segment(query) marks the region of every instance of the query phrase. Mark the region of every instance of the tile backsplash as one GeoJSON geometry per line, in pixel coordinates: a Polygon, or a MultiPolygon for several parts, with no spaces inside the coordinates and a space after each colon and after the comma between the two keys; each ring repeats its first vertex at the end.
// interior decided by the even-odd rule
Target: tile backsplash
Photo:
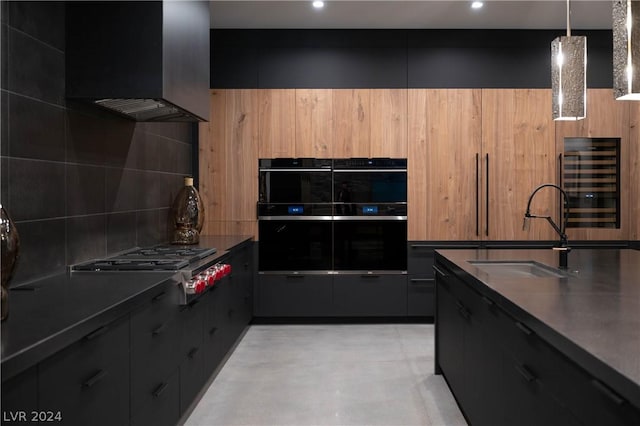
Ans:
{"type": "Polygon", "coordinates": [[[1,62],[0,109],[1,127],[0,166],[1,202],[16,224],[21,240],[20,259],[11,282],[12,286],[64,271],[67,265],[133,248],[167,241],[170,209],[173,199],[183,184],[183,177],[192,174],[193,144],[197,144],[196,125],[189,123],[137,123],[90,105],[65,99],[65,2],[1,2],[1,62]]]}

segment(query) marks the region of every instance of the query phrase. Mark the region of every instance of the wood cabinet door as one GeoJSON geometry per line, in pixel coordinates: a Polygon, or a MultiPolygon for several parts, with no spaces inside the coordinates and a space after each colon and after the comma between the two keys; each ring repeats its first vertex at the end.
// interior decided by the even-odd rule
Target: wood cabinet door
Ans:
{"type": "Polygon", "coordinates": [[[295,157],[295,149],[296,101],[294,89],[258,89],[259,106],[259,146],[258,153],[260,158],[295,157]]]}
{"type": "Polygon", "coordinates": [[[408,170],[408,240],[479,240],[479,179],[481,131],[481,91],[477,89],[410,89],[408,96],[409,109],[408,170]]]}
{"type": "Polygon", "coordinates": [[[407,122],[408,118],[407,103],[407,97],[408,91],[405,89],[372,89],[370,92],[371,118],[371,138],[370,157],[407,158],[407,122]]]}
{"type": "MultiPolygon", "coordinates": [[[[481,235],[484,240],[553,240],[559,237],[545,220],[531,220],[529,230],[523,230],[523,221],[529,196],[538,185],[549,183],[558,184],[557,163],[555,154],[554,127],[551,111],[551,89],[482,89],[482,170],[481,235]]],[[[550,189],[537,193],[530,212],[540,215],[551,215],[557,221],[557,192],[550,189]]]]}
{"type": "Polygon", "coordinates": [[[207,131],[200,135],[199,162],[199,188],[205,204],[205,224],[202,234],[255,234],[256,209],[258,178],[258,91],[246,89],[232,89],[230,90],[213,90],[209,126],[200,126],[207,131]]]}
{"type": "Polygon", "coordinates": [[[371,92],[369,89],[333,89],[333,156],[337,158],[370,157],[371,117],[371,104],[370,106],[371,92]]]}
{"type": "MultiPolygon", "coordinates": [[[[637,229],[638,220],[637,210],[630,209],[630,192],[635,191],[637,200],[637,185],[639,181],[637,171],[632,172],[634,151],[637,159],[637,147],[640,142],[640,136],[637,127],[633,125],[634,117],[629,114],[635,102],[618,101],[613,98],[612,89],[588,89],[587,96],[587,115],[584,120],[576,121],[560,121],[555,124],[557,150],[559,154],[564,152],[564,137],[621,137],[619,170],[620,182],[620,228],[568,228],[568,240],[627,240],[633,227],[637,229]],[[632,226],[629,221],[635,221],[632,226]]],[[[638,123],[638,109],[635,105],[635,122],[638,123]]]]}
{"type": "Polygon", "coordinates": [[[630,156],[629,173],[629,207],[628,211],[629,219],[629,239],[637,241],[640,240],[640,188],[637,186],[640,181],[640,103],[636,102],[630,102],[630,126],[629,149],[630,156]]]}
{"type": "Polygon", "coordinates": [[[333,100],[333,93],[332,89],[296,89],[295,120],[295,157],[302,157],[327,158],[332,158],[333,126],[333,100]]]}

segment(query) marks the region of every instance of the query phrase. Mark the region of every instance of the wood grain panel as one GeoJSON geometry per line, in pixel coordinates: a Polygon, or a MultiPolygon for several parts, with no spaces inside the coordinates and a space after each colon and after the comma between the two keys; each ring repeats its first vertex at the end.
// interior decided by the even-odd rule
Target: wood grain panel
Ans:
{"type": "Polygon", "coordinates": [[[259,109],[259,148],[258,152],[259,158],[291,157],[295,155],[295,114],[296,110],[295,93],[295,89],[258,89],[259,109]]]}
{"type": "Polygon", "coordinates": [[[631,185],[636,188],[637,184],[630,180],[630,146],[633,142],[630,136],[629,115],[631,101],[617,101],[613,98],[612,89],[588,89],[587,96],[587,115],[585,119],[576,122],[564,121],[555,122],[556,144],[558,152],[564,152],[564,137],[621,137],[620,156],[620,175],[621,179],[620,186],[621,223],[619,229],[592,228],[568,229],[569,240],[607,240],[628,239],[630,231],[630,217],[629,210],[630,202],[629,193],[631,185]]]}
{"type": "Polygon", "coordinates": [[[203,201],[205,212],[205,221],[215,217],[223,217],[223,195],[217,188],[227,186],[224,164],[224,160],[226,145],[225,139],[226,105],[226,90],[210,90],[210,114],[208,123],[199,123],[199,192],[203,201]]]}
{"type": "Polygon", "coordinates": [[[407,155],[407,117],[408,113],[407,94],[407,89],[372,89],[370,102],[371,108],[371,146],[370,157],[386,157],[405,158],[407,155]]]}
{"type": "Polygon", "coordinates": [[[333,128],[333,100],[332,89],[296,89],[295,138],[295,153],[297,157],[331,158],[332,154],[333,128]]]}
{"type": "Polygon", "coordinates": [[[257,221],[206,221],[203,227],[202,235],[251,235],[257,242],[258,236],[258,231],[257,221]]]}
{"type": "MultiPolygon", "coordinates": [[[[536,187],[545,183],[557,183],[555,152],[554,127],[551,115],[551,91],[547,89],[482,89],[482,135],[484,180],[488,178],[488,193],[484,194],[486,204],[482,210],[482,222],[485,227],[483,239],[492,240],[545,240],[558,238],[546,221],[532,220],[528,232],[522,229],[523,219],[529,196],[536,187]]],[[[545,190],[537,195],[532,206],[532,213],[543,215],[551,215],[557,219],[556,194],[551,190],[545,190]]]]}
{"type": "Polygon", "coordinates": [[[408,94],[408,157],[409,169],[408,173],[409,187],[408,201],[409,215],[408,219],[409,239],[420,240],[479,240],[476,221],[479,183],[476,174],[476,159],[480,152],[481,136],[481,91],[477,89],[437,89],[433,90],[411,89],[408,94]]]}
{"type": "Polygon", "coordinates": [[[629,218],[629,240],[640,241],[640,102],[630,102],[630,118],[629,122],[630,126],[629,139],[629,206],[628,212],[629,218]]]}
{"type": "Polygon", "coordinates": [[[408,145],[407,168],[407,225],[408,241],[420,241],[427,240],[427,222],[428,218],[427,203],[427,145],[427,91],[423,89],[408,89],[408,145]]]}
{"type": "MultiPolygon", "coordinates": [[[[226,135],[227,147],[225,151],[225,166],[227,181],[225,187],[217,187],[216,190],[223,193],[224,207],[225,214],[220,219],[231,221],[256,220],[256,207],[258,188],[258,98],[255,90],[241,89],[243,90],[229,90],[226,97],[226,135]]],[[[218,219],[214,217],[210,219],[218,219]]]]}
{"type": "Polygon", "coordinates": [[[365,157],[370,157],[370,146],[371,124],[370,115],[371,111],[370,100],[370,89],[333,89],[333,157],[338,158],[365,157]]]}

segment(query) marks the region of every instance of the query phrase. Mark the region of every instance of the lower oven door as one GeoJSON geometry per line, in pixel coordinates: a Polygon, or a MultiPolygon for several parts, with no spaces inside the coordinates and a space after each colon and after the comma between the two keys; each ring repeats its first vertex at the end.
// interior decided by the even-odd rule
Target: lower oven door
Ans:
{"type": "Polygon", "coordinates": [[[388,218],[377,218],[373,220],[340,220],[334,222],[334,269],[338,271],[342,270],[355,271],[407,271],[407,221],[388,218]]]}
{"type": "Polygon", "coordinates": [[[318,220],[307,218],[294,218],[287,220],[260,220],[259,225],[259,270],[264,271],[327,271],[332,269],[332,220],[318,220]]]}

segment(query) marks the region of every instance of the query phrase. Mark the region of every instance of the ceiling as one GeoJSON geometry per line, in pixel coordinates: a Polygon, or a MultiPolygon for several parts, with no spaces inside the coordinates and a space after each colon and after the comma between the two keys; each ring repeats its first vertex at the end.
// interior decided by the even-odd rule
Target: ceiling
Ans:
{"type": "MultiPolygon", "coordinates": [[[[567,4],[565,0],[519,0],[513,1],[485,0],[483,9],[475,10],[470,9],[471,0],[438,1],[434,0],[393,1],[343,0],[326,0],[322,10],[314,10],[309,0],[269,1],[228,0],[224,1],[212,0],[210,4],[212,28],[259,29],[279,28],[284,29],[332,29],[336,28],[371,29],[566,29],[566,10],[567,4]]],[[[600,29],[611,29],[612,0],[572,0],[571,5],[571,28],[575,30],[600,29]]]]}

